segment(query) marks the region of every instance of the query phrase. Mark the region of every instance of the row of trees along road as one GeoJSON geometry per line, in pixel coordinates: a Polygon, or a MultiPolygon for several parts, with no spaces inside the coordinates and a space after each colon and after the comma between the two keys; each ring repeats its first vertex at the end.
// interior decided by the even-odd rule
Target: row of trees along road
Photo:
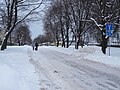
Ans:
{"type": "MultiPolygon", "coordinates": [[[[45,1],[49,1],[47,0],[2,0],[4,1],[0,1],[0,22],[1,20],[0,26],[5,33],[3,41],[1,46],[1,50],[3,50],[7,48],[7,42],[10,37],[15,29],[15,27],[20,26],[19,24],[23,23],[24,22],[26,21],[24,20],[29,20],[28,17],[30,18],[29,16],[32,14],[32,18],[34,16],[33,14],[37,12],[34,11],[37,10],[45,1]]],[[[22,25],[21,29],[23,27],[22,25]]]]}
{"type": "Polygon", "coordinates": [[[119,29],[118,29],[120,25],[120,0],[53,0],[51,5],[48,8],[45,14],[44,21],[44,30],[47,36],[47,33],[53,41],[57,43],[57,46],[59,46],[59,42],[61,41],[62,46],[68,48],[71,44],[71,40],[74,41],[75,41],[75,47],[77,50],[79,45],[83,47],[83,42],[84,42],[83,38],[82,38],[85,33],[89,34],[89,32],[93,32],[94,30],[94,36],[95,34],[98,38],[98,42],[100,42],[102,48],[102,52],[105,54],[106,54],[106,50],[109,37],[107,36],[106,35],[106,31],[105,27],[106,23],[113,23],[114,29],[113,34],[117,33],[119,29]]]}
{"type": "Polygon", "coordinates": [[[25,24],[21,24],[17,25],[18,26],[14,28],[16,29],[12,32],[12,38],[13,38],[12,42],[17,43],[19,46],[27,44],[28,45],[30,45],[32,42],[30,31],[28,26],[24,23],[25,24]]]}

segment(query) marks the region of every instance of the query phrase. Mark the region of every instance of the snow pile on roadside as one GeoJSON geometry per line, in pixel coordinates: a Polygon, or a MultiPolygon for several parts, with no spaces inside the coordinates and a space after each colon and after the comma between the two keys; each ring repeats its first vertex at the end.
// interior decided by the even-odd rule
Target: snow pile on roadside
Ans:
{"type": "Polygon", "coordinates": [[[38,76],[35,73],[34,68],[35,67],[31,65],[33,64],[30,64],[28,55],[27,51],[31,49],[31,48],[27,46],[23,46],[19,47],[15,46],[13,47],[8,47],[8,49],[4,51],[0,51],[0,90],[39,90],[38,80],[36,76],[38,76]]]}
{"type": "Polygon", "coordinates": [[[21,78],[20,73],[16,71],[7,65],[3,64],[0,63],[0,90],[29,90],[23,78],[21,78]]]}
{"type": "Polygon", "coordinates": [[[111,56],[108,55],[108,49],[110,48],[107,48],[107,54],[105,55],[102,53],[101,48],[102,47],[92,46],[86,46],[83,48],[80,47],[78,50],[74,49],[74,47],[67,48],[57,47],[59,48],[55,47],[46,47],[52,49],[59,52],[66,54],[71,55],[77,58],[81,58],[81,57],[85,59],[93,61],[98,62],[109,65],[113,67],[115,67],[120,68],[120,58],[119,60],[120,56],[119,53],[120,55],[120,48],[111,48],[111,56]]]}
{"type": "Polygon", "coordinates": [[[69,55],[71,55],[77,58],[78,56],[78,58],[81,57],[85,56],[91,53],[94,53],[95,52],[97,48],[93,47],[90,47],[86,46],[83,48],[79,47],[78,51],[77,49],[76,49],[72,46],[68,48],[58,47],[51,46],[47,47],[42,46],[45,48],[48,48],[56,51],[59,52],[69,55]]]}
{"type": "Polygon", "coordinates": [[[65,54],[70,55],[74,52],[75,52],[79,51],[77,50],[73,47],[65,48],[61,47],[51,46],[45,47],[47,46],[42,46],[42,47],[51,49],[55,51],[60,52],[65,54]]]}
{"type": "Polygon", "coordinates": [[[115,67],[120,68],[120,56],[118,56],[120,53],[120,48],[115,49],[117,48],[111,48],[111,52],[112,52],[110,56],[108,55],[108,51],[107,49],[107,54],[105,55],[102,53],[100,47],[95,47],[97,48],[95,52],[96,53],[91,53],[85,57],[83,58],[90,60],[97,62],[98,62],[109,65],[113,67],[115,67]],[[115,55],[115,53],[116,53],[116,54],[115,55]]]}

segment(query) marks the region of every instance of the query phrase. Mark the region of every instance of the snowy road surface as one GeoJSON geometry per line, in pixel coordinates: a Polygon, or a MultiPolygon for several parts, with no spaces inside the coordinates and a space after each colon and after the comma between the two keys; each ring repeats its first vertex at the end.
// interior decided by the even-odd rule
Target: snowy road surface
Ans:
{"type": "Polygon", "coordinates": [[[73,56],[68,55],[57,51],[52,50],[52,49],[40,47],[39,50],[40,51],[28,51],[28,54],[31,62],[35,67],[37,73],[38,73],[40,85],[40,90],[120,90],[120,69],[114,68],[107,65],[102,64],[95,62],[90,61],[85,59],[81,56],[79,59],[73,56]]]}

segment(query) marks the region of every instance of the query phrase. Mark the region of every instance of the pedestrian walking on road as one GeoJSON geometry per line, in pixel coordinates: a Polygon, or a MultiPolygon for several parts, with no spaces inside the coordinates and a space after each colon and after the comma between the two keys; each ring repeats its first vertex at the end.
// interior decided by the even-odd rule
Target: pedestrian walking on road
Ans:
{"type": "Polygon", "coordinates": [[[39,46],[37,42],[35,44],[35,50],[37,51],[38,50],[38,46],[39,46]]]}

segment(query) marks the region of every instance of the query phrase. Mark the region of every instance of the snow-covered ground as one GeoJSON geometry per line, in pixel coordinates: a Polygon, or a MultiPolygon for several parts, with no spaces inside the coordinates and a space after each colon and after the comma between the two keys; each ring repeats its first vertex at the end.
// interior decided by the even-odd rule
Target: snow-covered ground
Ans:
{"type": "Polygon", "coordinates": [[[31,48],[27,46],[23,46],[19,47],[17,46],[13,46],[15,47],[8,47],[8,49],[4,51],[0,51],[0,90],[39,90],[38,79],[36,74],[35,73],[34,67],[29,61],[28,50],[32,49],[31,48]]]}
{"type": "Polygon", "coordinates": [[[107,51],[107,55],[102,54],[100,47],[96,47],[94,46],[81,48],[78,50],[74,49],[74,47],[66,48],[50,46],[46,47],[47,46],[41,46],[38,51],[32,51],[32,48],[29,46],[25,46],[17,47],[19,46],[15,46],[11,47],[8,47],[8,49],[4,51],[0,51],[0,90],[120,90],[120,48],[111,48],[111,56],[108,56],[108,52],[107,51]]]}
{"type": "Polygon", "coordinates": [[[81,48],[78,50],[74,49],[74,47],[71,47],[67,49],[68,48],[64,48],[58,47],[59,48],[55,47],[54,47],[49,48],[66,54],[74,56],[79,58],[80,56],[80,59],[82,55],[85,59],[87,59],[93,61],[98,62],[109,65],[113,67],[115,67],[120,68],[120,48],[118,48],[110,47],[110,57],[109,54],[109,46],[107,49],[107,54],[105,55],[102,53],[101,48],[102,47],[92,46],[87,46],[83,48],[81,48]]]}

